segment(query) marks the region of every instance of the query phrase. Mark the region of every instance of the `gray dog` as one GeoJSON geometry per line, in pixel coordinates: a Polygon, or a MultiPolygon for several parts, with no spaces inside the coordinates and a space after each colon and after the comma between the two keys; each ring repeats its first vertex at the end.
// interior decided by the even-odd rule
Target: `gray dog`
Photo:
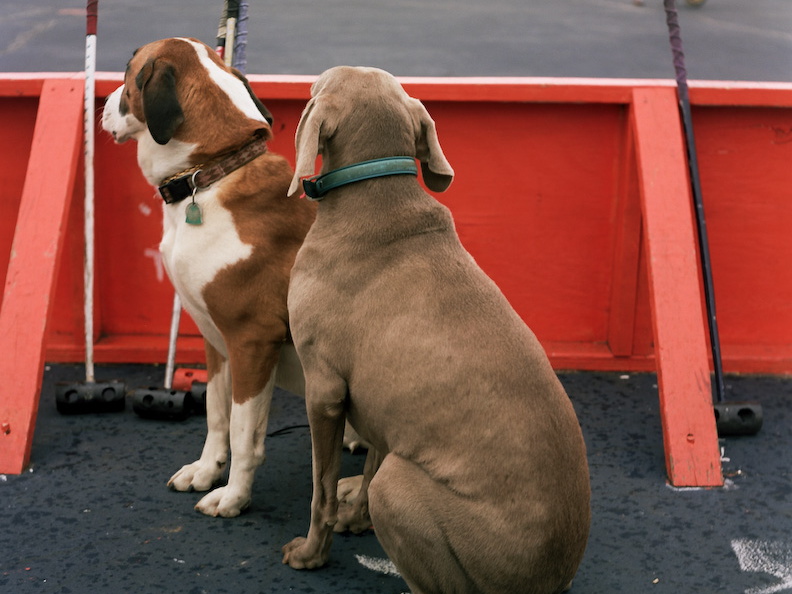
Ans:
{"type": "Polygon", "coordinates": [[[414,592],[555,593],[568,588],[584,553],[590,525],[590,488],[584,441],[572,406],[536,338],[460,243],[449,211],[419,187],[415,158],[420,160],[424,181],[434,191],[446,190],[454,174],[441,150],[432,119],[419,101],[408,96],[393,76],[378,69],[339,67],[324,72],[315,83],[296,134],[297,167],[289,194],[297,192],[301,178],[313,173],[316,156],[321,153],[324,176],[305,181],[306,193],[320,201],[317,218],[298,254],[292,274],[288,302],[294,340],[305,370],[307,407],[313,445],[313,494],[309,533],[284,546],[284,562],[295,568],[315,568],[327,562],[334,529],[364,529],[371,522],[384,548],[414,592]],[[337,488],[345,418],[371,444],[361,488],[351,505],[339,510],[337,488]]]}

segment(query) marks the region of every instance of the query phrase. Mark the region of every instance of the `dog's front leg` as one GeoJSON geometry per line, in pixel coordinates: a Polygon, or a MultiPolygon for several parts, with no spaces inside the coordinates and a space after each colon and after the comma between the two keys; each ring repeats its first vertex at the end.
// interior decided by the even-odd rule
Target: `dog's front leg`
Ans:
{"type": "Polygon", "coordinates": [[[283,562],[296,569],[320,567],[327,562],[338,512],[337,486],[340,469],[345,416],[344,407],[346,388],[344,381],[338,378],[333,383],[324,382],[324,390],[313,387],[314,382],[308,381],[306,398],[312,442],[313,462],[313,490],[310,525],[307,538],[298,537],[283,547],[283,562]]]}
{"type": "Polygon", "coordinates": [[[277,347],[272,345],[265,349],[250,347],[244,342],[244,348],[230,348],[230,357],[232,381],[232,402],[230,420],[231,463],[227,485],[218,488],[203,497],[195,506],[196,510],[210,516],[235,517],[248,507],[250,502],[255,471],[265,460],[265,439],[269,412],[275,381],[277,361],[277,347]]]}
{"type": "Polygon", "coordinates": [[[207,396],[207,435],[201,456],[197,461],[184,466],[169,479],[168,486],[176,491],[207,491],[221,479],[227,465],[229,444],[229,427],[231,407],[231,376],[228,361],[206,341],[206,348],[208,375],[207,396]]]}
{"type": "MultiPolygon", "coordinates": [[[[356,494],[350,493],[345,497],[346,501],[342,501],[339,507],[338,520],[334,528],[335,532],[350,531],[357,534],[369,529],[372,525],[369,513],[368,498],[368,487],[383,459],[382,455],[375,449],[370,447],[368,451],[363,474],[356,494]]],[[[341,482],[345,481],[353,481],[359,477],[339,480],[339,492],[341,482]]]]}

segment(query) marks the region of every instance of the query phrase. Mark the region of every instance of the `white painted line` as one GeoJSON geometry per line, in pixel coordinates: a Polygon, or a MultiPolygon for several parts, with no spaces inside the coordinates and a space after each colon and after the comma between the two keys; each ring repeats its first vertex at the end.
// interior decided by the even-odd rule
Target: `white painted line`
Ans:
{"type": "Polygon", "coordinates": [[[401,577],[399,572],[395,565],[388,559],[375,558],[363,555],[355,555],[356,558],[361,565],[373,571],[387,575],[398,577],[401,577]]]}
{"type": "MultiPolygon", "coordinates": [[[[705,491],[711,491],[714,489],[710,487],[676,487],[667,482],[666,483],[666,487],[673,491],[680,492],[705,491]]],[[[736,484],[732,480],[727,478],[728,479],[724,479],[724,485],[720,488],[725,491],[738,490],[740,487],[736,484]]],[[[739,471],[739,474],[742,474],[742,471],[739,471]]]]}
{"type": "Polygon", "coordinates": [[[732,549],[737,557],[742,571],[760,573],[767,573],[780,579],[781,583],[765,587],[756,587],[745,590],[745,594],[770,594],[792,590],[792,543],[775,542],[743,539],[736,539],[731,542],[732,549]]]}

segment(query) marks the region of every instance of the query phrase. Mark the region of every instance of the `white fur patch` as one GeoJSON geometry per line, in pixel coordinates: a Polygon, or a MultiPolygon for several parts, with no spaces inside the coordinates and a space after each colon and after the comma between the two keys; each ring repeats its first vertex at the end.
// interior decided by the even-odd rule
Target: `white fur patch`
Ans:
{"type": "Polygon", "coordinates": [[[242,111],[245,116],[252,119],[264,122],[265,119],[255,104],[243,82],[236,76],[222,69],[214,62],[210,58],[208,52],[207,47],[185,38],[179,38],[193,46],[201,62],[206,69],[211,79],[226,93],[233,104],[242,111]]]}
{"type": "Polygon", "coordinates": [[[116,142],[120,144],[125,142],[131,138],[137,139],[146,129],[145,124],[129,113],[125,115],[120,115],[120,101],[126,85],[122,85],[110,94],[106,100],[102,116],[102,128],[111,134],[116,142]]]}
{"type": "Polygon", "coordinates": [[[190,165],[190,157],[196,145],[191,143],[186,143],[172,138],[166,145],[161,145],[156,142],[146,127],[146,133],[141,135],[138,139],[138,150],[137,154],[139,167],[150,184],[157,186],[165,179],[177,172],[187,169],[190,165]]]}
{"type": "Polygon", "coordinates": [[[210,318],[202,293],[206,285],[214,279],[219,271],[251,256],[254,247],[241,241],[230,212],[219,204],[214,195],[222,184],[197,192],[195,200],[202,210],[203,224],[197,226],[186,223],[186,207],[191,202],[189,198],[178,203],[164,206],[163,213],[164,232],[160,247],[165,267],[182,300],[184,307],[195,321],[204,337],[224,356],[229,356],[221,334],[210,318]]]}

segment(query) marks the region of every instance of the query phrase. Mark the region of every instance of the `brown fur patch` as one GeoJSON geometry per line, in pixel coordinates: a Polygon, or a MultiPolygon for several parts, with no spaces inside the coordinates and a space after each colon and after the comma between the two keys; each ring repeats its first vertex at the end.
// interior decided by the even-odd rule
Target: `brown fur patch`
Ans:
{"type": "MultiPolygon", "coordinates": [[[[210,80],[208,72],[200,60],[193,45],[180,39],[164,39],[146,45],[138,50],[128,64],[125,76],[125,92],[122,100],[134,116],[142,122],[146,121],[143,98],[135,80],[147,64],[159,63],[172,67],[176,78],[176,98],[188,115],[173,135],[174,139],[198,145],[191,156],[192,164],[200,164],[217,155],[229,152],[251,138],[255,131],[265,129],[267,138],[271,137],[271,130],[268,123],[248,118],[228,100],[226,93],[210,80]],[[208,122],[222,122],[222,125],[207,125],[208,122]]],[[[220,68],[237,77],[212,50],[208,50],[208,57],[220,68]]]]}
{"type": "Polygon", "coordinates": [[[234,402],[243,402],[257,394],[265,385],[277,360],[280,345],[288,337],[288,314],[286,303],[290,272],[297,252],[315,217],[315,205],[309,201],[286,198],[286,192],[292,173],[286,159],[268,152],[228,178],[219,197],[220,203],[231,212],[241,240],[253,246],[253,253],[249,258],[225,268],[204,288],[203,295],[212,318],[228,343],[234,386],[234,402]],[[249,359],[241,373],[234,373],[234,360],[249,359]]]}
{"type": "MultiPolygon", "coordinates": [[[[277,360],[280,346],[288,335],[288,316],[286,302],[290,272],[297,252],[315,217],[315,207],[312,203],[287,198],[286,192],[293,174],[286,160],[278,155],[266,153],[218,182],[218,200],[232,215],[240,240],[254,247],[250,258],[222,269],[203,291],[209,314],[226,341],[232,368],[233,396],[235,402],[244,403],[263,389],[277,360]]],[[[177,101],[184,111],[184,119],[172,135],[174,139],[197,145],[189,159],[193,165],[204,163],[234,150],[250,141],[256,131],[265,130],[265,138],[272,138],[269,123],[246,117],[229,99],[228,95],[211,80],[193,45],[181,39],[163,39],[140,48],[129,62],[125,78],[125,91],[122,102],[135,117],[145,122],[146,107],[141,89],[152,75],[148,70],[169,68],[176,79],[174,87],[177,101]]],[[[223,356],[208,347],[209,377],[218,372],[223,356]]],[[[208,58],[221,69],[240,79],[240,74],[227,67],[214,51],[207,47],[208,58]]]]}

